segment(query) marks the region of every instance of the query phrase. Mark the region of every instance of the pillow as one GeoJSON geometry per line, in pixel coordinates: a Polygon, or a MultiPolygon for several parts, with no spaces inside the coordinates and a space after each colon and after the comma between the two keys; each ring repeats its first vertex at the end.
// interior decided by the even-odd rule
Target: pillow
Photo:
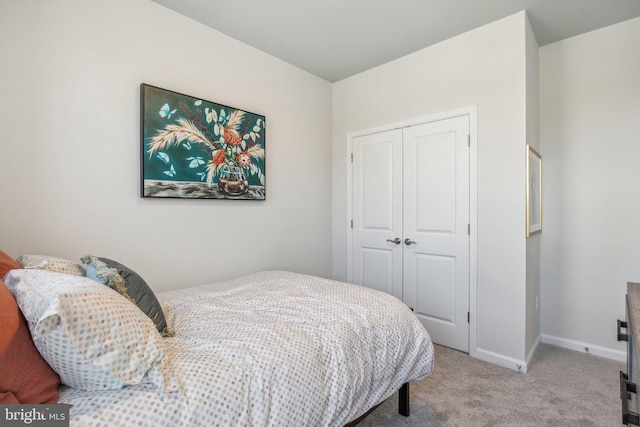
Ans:
{"type": "Polygon", "coordinates": [[[115,291],[88,278],[36,269],[32,270],[13,270],[5,277],[5,282],[14,295],[26,319],[36,347],[42,356],[59,375],[62,383],[72,387],[89,390],[119,389],[128,384],[151,383],[166,391],[176,389],[171,379],[168,362],[165,358],[162,339],[149,318],[115,291]]]}
{"type": "Polygon", "coordinates": [[[10,256],[4,252],[5,251],[0,250],[0,279],[2,279],[10,270],[15,269],[21,269],[22,267],[10,256]]]}
{"type": "Polygon", "coordinates": [[[125,281],[117,270],[109,267],[101,260],[94,256],[89,255],[81,258],[82,261],[86,263],[86,277],[108,286],[115,290],[131,302],[137,305],[135,301],[127,293],[126,285],[125,281]]]}
{"type": "MultiPolygon", "coordinates": [[[[38,352],[33,342],[27,326],[27,323],[18,306],[15,299],[4,283],[0,279],[0,404],[52,404],[57,402],[59,397],[58,390],[60,379],[38,352]]],[[[6,273],[5,268],[6,254],[0,250],[0,277],[6,273]]]]}
{"type": "Polygon", "coordinates": [[[85,276],[85,269],[80,265],[72,261],[60,258],[41,255],[22,255],[16,260],[24,269],[40,269],[79,276],[85,276]]]}
{"type": "Polygon", "coordinates": [[[173,334],[168,331],[166,320],[160,304],[155,295],[151,289],[141,276],[131,269],[122,264],[107,258],[99,258],[92,255],[87,255],[82,257],[82,261],[87,264],[87,268],[92,276],[94,269],[97,280],[102,283],[107,285],[135,303],[154,323],[159,332],[164,336],[172,336],[173,334]]]}

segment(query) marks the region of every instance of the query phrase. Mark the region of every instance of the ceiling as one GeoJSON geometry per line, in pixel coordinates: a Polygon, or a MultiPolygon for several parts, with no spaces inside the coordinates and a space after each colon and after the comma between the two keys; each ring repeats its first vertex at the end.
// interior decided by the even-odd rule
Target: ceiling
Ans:
{"type": "Polygon", "coordinates": [[[331,82],[335,82],[444,40],[523,10],[527,11],[530,22],[540,46],[640,16],[640,0],[313,0],[152,0],[160,4],[331,82]]]}

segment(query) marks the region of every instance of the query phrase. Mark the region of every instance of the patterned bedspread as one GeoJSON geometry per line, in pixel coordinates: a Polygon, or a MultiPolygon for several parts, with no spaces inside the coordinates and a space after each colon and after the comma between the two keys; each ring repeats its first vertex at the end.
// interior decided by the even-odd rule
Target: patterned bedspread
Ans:
{"type": "Polygon", "coordinates": [[[390,396],[405,382],[416,382],[430,374],[434,367],[433,347],[428,333],[408,308],[392,296],[360,286],[288,272],[262,272],[221,284],[214,284],[159,295],[169,323],[176,332],[175,337],[165,339],[174,377],[179,383],[179,391],[165,393],[148,384],[129,386],[121,390],[87,392],[69,388],[62,388],[60,403],[71,403],[71,426],[286,426],[343,426],[390,396]],[[213,291],[221,287],[229,290],[213,291]]]}

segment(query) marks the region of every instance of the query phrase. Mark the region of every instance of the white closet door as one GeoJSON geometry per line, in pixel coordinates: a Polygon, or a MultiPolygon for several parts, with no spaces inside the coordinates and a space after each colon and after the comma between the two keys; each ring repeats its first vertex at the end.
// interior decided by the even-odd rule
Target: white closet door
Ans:
{"type": "Polygon", "coordinates": [[[353,282],[388,293],[402,300],[402,256],[403,246],[400,242],[402,237],[402,131],[398,129],[390,131],[359,137],[353,139],[353,217],[352,276],[353,282]]]}
{"type": "Polygon", "coordinates": [[[436,343],[468,352],[469,268],[469,149],[468,144],[469,126],[468,117],[464,116],[406,128],[403,131],[403,273],[403,301],[413,309],[436,343]]]}

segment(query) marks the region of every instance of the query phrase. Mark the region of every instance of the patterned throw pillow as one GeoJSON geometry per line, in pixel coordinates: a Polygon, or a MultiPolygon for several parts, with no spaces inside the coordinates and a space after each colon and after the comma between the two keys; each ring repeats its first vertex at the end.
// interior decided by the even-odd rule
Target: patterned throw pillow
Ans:
{"type": "Polygon", "coordinates": [[[106,258],[101,258],[91,255],[87,255],[80,258],[87,266],[87,277],[93,278],[101,283],[105,284],[115,290],[134,303],[153,321],[162,336],[173,336],[173,333],[168,330],[166,319],[160,304],[152,290],[143,278],[130,268],[116,261],[106,258]]]}
{"type": "Polygon", "coordinates": [[[22,255],[15,260],[25,269],[40,269],[55,272],[69,274],[79,276],[85,276],[85,269],[80,265],[72,261],[60,258],[41,255],[22,255]]]}
{"type": "Polygon", "coordinates": [[[162,340],[153,323],[136,307],[110,288],[85,277],[79,277],[37,269],[33,270],[12,270],[5,278],[6,285],[11,290],[27,320],[35,345],[44,358],[59,375],[63,384],[86,390],[119,389],[128,384],[151,383],[166,391],[176,389],[175,385],[171,379],[169,361],[165,359],[162,340]]]}

